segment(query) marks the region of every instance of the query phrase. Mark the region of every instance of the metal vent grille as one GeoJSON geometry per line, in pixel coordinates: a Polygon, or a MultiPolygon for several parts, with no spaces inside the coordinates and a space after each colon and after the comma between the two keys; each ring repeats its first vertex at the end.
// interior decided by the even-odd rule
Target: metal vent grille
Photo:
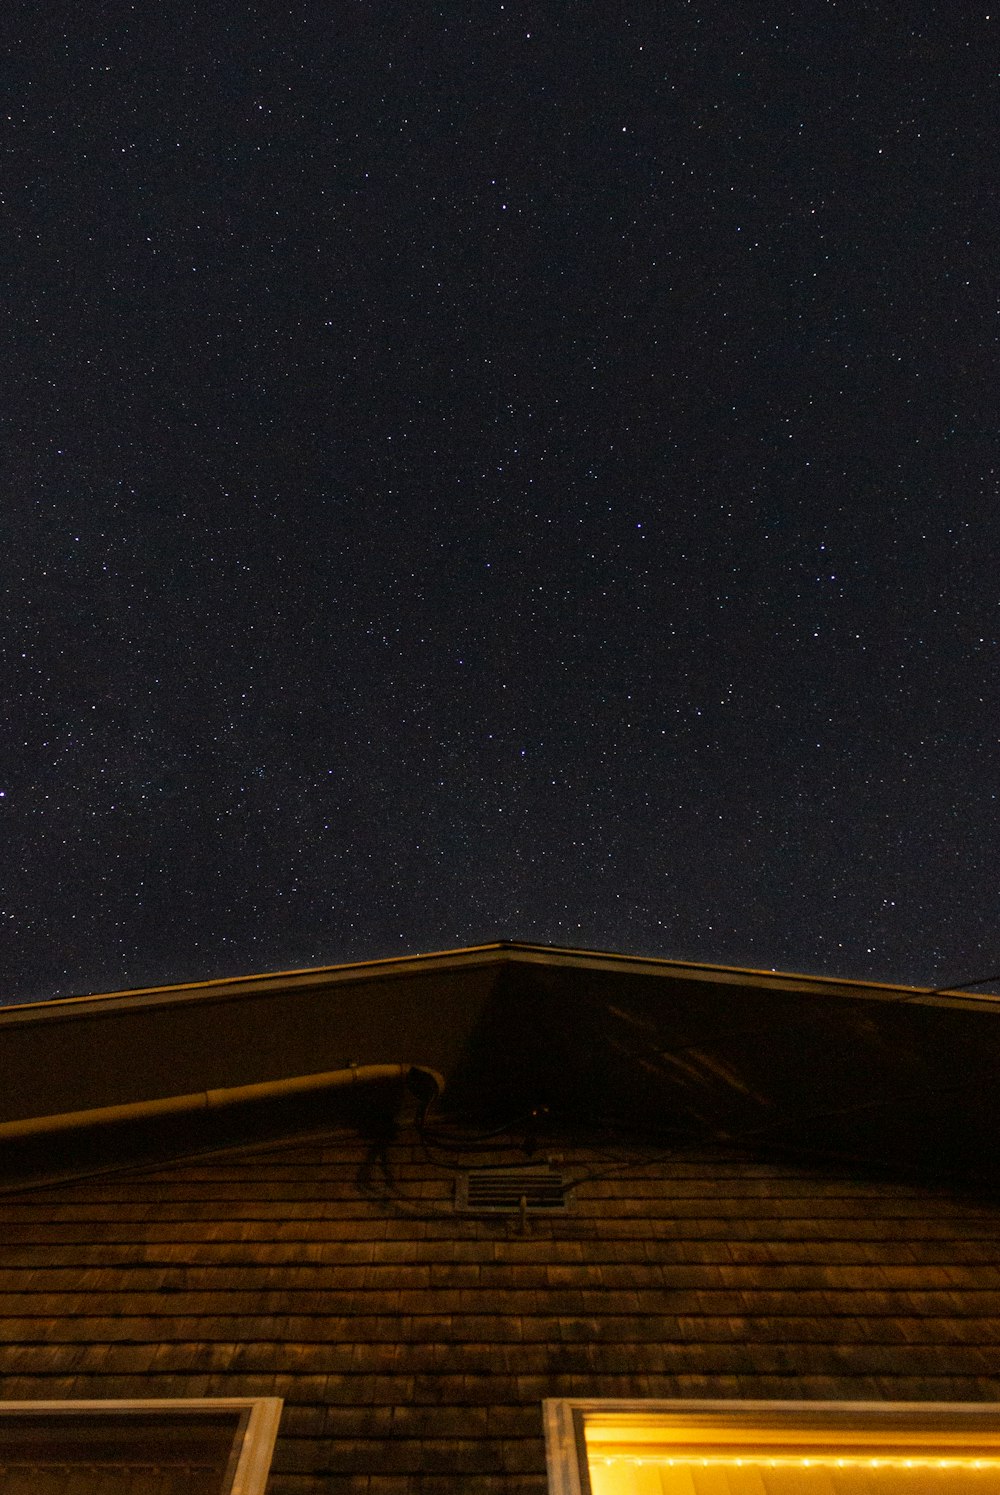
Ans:
{"type": "Polygon", "coordinates": [[[519,1167],[487,1167],[469,1170],[456,1180],[456,1208],[461,1211],[509,1213],[548,1213],[565,1210],[566,1206],[564,1179],[560,1173],[548,1165],[532,1165],[519,1167]]]}

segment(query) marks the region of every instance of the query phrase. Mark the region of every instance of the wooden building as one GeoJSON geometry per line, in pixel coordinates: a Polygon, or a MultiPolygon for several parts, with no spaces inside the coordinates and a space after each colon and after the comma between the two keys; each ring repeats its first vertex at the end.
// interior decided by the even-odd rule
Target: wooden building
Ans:
{"type": "Polygon", "coordinates": [[[1000,1000],[507,944],[441,955],[0,1009],[0,1491],[259,1491],[278,1427],[267,1487],[275,1495],[510,1495],[548,1490],[739,1492],[998,1489],[1000,1478],[1000,1158],[996,1149],[1000,1000]]]}

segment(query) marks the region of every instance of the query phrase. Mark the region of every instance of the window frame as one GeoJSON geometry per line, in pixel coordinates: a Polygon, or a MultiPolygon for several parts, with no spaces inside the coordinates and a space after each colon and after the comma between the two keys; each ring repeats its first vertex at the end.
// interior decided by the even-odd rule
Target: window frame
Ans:
{"type": "Polygon", "coordinates": [[[586,1440],[587,1419],[620,1419],[624,1433],[630,1424],[661,1417],[689,1430],[746,1430],[749,1438],[769,1425],[793,1433],[829,1433],[830,1444],[847,1448],[862,1441],[865,1435],[896,1434],[896,1440],[923,1452],[957,1435],[970,1433],[1000,1461],[1000,1402],[973,1403],[779,1400],[547,1398],[542,1404],[550,1495],[592,1495],[586,1440]]]}
{"type": "Polygon", "coordinates": [[[230,1398],[185,1398],[0,1401],[0,1421],[9,1425],[20,1419],[65,1418],[67,1422],[91,1420],[124,1423],[126,1432],[129,1419],[162,1420],[166,1429],[172,1421],[181,1422],[232,1414],[235,1418],[232,1442],[225,1471],[220,1484],[220,1495],[265,1495],[284,1399],[275,1397],[230,1398]]]}

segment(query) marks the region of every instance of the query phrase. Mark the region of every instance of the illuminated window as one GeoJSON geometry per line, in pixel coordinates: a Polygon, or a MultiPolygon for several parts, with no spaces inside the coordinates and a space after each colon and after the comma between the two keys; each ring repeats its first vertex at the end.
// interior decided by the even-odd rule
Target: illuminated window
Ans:
{"type": "Polygon", "coordinates": [[[797,1402],[636,1402],[551,1400],[545,1403],[545,1425],[551,1495],[919,1495],[960,1495],[1000,1490],[1000,1404],[797,1402]]]}
{"type": "Polygon", "coordinates": [[[0,1402],[0,1489],[40,1495],[154,1495],[264,1495],[282,1404],[276,1397],[199,1400],[0,1402]]]}

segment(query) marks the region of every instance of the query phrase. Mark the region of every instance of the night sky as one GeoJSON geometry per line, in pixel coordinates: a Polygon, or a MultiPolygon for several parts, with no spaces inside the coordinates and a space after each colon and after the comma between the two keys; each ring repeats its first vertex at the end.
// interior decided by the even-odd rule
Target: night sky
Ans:
{"type": "Polygon", "coordinates": [[[8,1001],[361,959],[505,938],[934,985],[1000,971],[997,883],[1000,839],[995,65],[999,19],[985,0],[749,5],[726,0],[498,0],[136,6],[13,7],[21,28],[0,66],[3,285],[0,817],[1,990],[8,1001]]]}

